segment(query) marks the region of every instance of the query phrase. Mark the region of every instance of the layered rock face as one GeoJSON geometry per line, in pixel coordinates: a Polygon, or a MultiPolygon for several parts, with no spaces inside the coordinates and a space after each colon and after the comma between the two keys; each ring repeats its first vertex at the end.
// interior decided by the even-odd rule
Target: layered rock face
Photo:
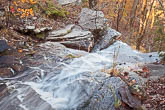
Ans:
{"type": "Polygon", "coordinates": [[[50,41],[57,41],[61,43],[70,48],[78,49],[88,51],[94,51],[104,49],[106,48],[115,42],[117,37],[119,37],[121,34],[113,29],[109,28],[107,28],[106,23],[107,20],[106,19],[102,11],[94,11],[90,9],[86,8],[83,8],[80,14],[80,18],[77,25],[72,24],[68,25],[64,28],[50,32],[47,38],[46,39],[50,41]]]}

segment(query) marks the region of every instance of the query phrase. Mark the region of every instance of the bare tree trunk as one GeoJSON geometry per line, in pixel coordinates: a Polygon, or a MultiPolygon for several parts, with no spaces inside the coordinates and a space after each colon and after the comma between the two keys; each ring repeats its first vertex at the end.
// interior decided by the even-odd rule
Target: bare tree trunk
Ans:
{"type": "Polygon", "coordinates": [[[89,2],[89,8],[92,9],[97,5],[97,0],[91,0],[87,1],[89,2]]]}
{"type": "Polygon", "coordinates": [[[152,1],[150,8],[150,11],[149,9],[145,15],[145,11],[147,10],[147,0],[146,1],[146,3],[143,8],[142,13],[141,21],[140,24],[141,22],[138,35],[136,49],[139,50],[140,50],[140,46],[144,37],[147,25],[149,18],[150,15],[153,7],[153,5],[155,1],[155,0],[152,1]]]}
{"type": "Polygon", "coordinates": [[[116,30],[119,31],[119,25],[121,20],[123,16],[123,14],[126,4],[127,0],[123,0],[122,3],[119,4],[118,10],[117,21],[116,26],[116,30]]]}
{"type": "Polygon", "coordinates": [[[131,12],[130,19],[130,29],[133,25],[133,23],[135,18],[137,7],[138,3],[139,5],[139,0],[134,0],[134,1],[131,12]]]}

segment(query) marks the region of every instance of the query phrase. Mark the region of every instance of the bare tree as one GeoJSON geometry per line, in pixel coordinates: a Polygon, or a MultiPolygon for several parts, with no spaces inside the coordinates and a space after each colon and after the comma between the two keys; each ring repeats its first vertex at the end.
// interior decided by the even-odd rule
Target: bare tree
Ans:
{"type": "Polygon", "coordinates": [[[139,0],[134,0],[131,12],[130,19],[130,27],[134,26],[133,25],[133,23],[135,18],[137,7],[138,3],[139,5],[139,0]]]}
{"type": "Polygon", "coordinates": [[[138,37],[137,40],[136,49],[139,50],[140,50],[140,46],[144,37],[148,22],[149,18],[150,15],[153,7],[153,5],[155,1],[156,0],[152,0],[149,11],[147,8],[147,0],[145,0],[145,2],[142,8],[141,16],[140,21],[139,31],[137,37],[138,37]]]}
{"type": "Polygon", "coordinates": [[[121,20],[123,16],[123,14],[127,1],[128,0],[123,0],[122,2],[117,5],[119,5],[118,8],[117,18],[117,22],[116,25],[117,23],[116,30],[119,31],[119,25],[121,20]]]}
{"type": "Polygon", "coordinates": [[[95,7],[97,5],[98,1],[96,0],[91,0],[87,1],[89,2],[89,8],[91,9],[95,7]]]}

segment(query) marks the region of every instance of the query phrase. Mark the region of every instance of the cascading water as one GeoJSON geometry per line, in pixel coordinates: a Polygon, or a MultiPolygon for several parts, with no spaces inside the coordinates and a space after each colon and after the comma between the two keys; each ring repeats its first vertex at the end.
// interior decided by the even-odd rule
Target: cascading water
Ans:
{"type": "MultiPolygon", "coordinates": [[[[144,63],[155,62],[158,57],[157,53],[153,53],[145,54],[139,52],[131,49],[128,45],[119,41],[118,41],[112,45],[106,49],[103,50],[95,53],[85,53],[84,51],[85,54],[79,58],[74,58],[70,63],[66,62],[61,62],[59,61],[58,65],[52,60],[53,56],[46,55],[44,59],[47,59],[48,63],[44,62],[42,63],[47,63],[43,66],[33,67],[30,68],[34,71],[30,73],[32,73],[38,71],[39,71],[40,75],[40,80],[34,81],[36,80],[26,81],[20,82],[21,84],[26,85],[31,88],[38,94],[41,99],[37,101],[43,100],[47,103],[51,105],[51,109],[45,108],[39,109],[42,110],[50,110],[54,109],[65,110],[76,109],[85,101],[89,100],[92,95],[94,94],[95,90],[99,84],[97,83],[102,82],[103,82],[110,76],[105,73],[100,71],[105,68],[112,68],[114,50],[119,48],[119,53],[117,61],[118,65],[124,63],[124,65],[117,66],[120,68],[127,68],[131,66],[135,66],[140,63],[144,63]],[[148,56],[152,54],[153,58],[148,56]],[[59,68],[63,68],[59,71],[58,70],[59,68]]],[[[25,110],[25,108],[28,110],[32,110],[29,106],[30,102],[26,103],[23,100],[20,106],[20,107],[24,109],[25,110]]],[[[117,82],[116,87],[120,85],[122,83],[115,79],[111,78],[111,79],[113,85],[113,80],[117,82]]],[[[17,93],[17,97],[22,97],[21,95],[27,92],[25,89],[24,92],[17,93]]],[[[71,53],[77,53],[72,50],[73,49],[68,49],[71,53]]],[[[38,110],[38,108],[33,108],[33,110],[38,110]]],[[[6,106],[2,103],[0,103],[4,107],[6,106]]],[[[48,105],[44,105],[42,106],[46,106],[48,105]]]]}

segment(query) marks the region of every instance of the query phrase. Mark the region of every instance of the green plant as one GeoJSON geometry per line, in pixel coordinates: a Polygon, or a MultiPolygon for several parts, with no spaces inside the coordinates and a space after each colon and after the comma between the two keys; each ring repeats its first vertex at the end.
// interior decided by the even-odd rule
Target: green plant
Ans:
{"type": "Polygon", "coordinates": [[[47,7],[45,8],[44,9],[45,14],[49,17],[67,17],[65,16],[69,14],[69,12],[64,9],[60,7],[55,6],[53,2],[52,4],[52,1],[46,1],[47,7]]]}
{"type": "Polygon", "coordinates": [[[110,84],[108,87],[111,91],[112,91],[115,102],[114,100],[114,106],[115,108],[119,108],[121,105],[121,101],[117,96],[114,89],[110,84]]]}

